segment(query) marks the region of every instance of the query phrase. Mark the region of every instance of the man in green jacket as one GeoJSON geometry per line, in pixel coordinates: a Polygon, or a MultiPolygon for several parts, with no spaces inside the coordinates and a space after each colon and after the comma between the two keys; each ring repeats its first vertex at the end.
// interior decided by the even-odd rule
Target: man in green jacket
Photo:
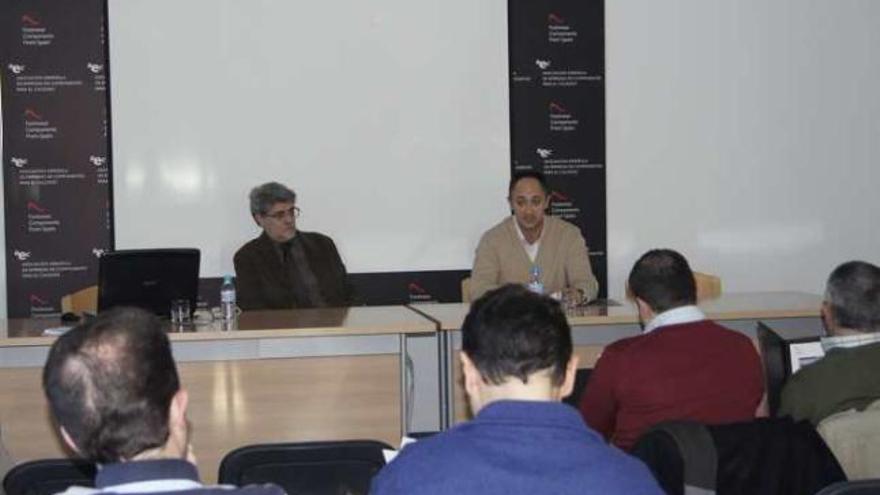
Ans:
{"type": "Polygon", "coordinates": [[[830,336],[822,339],[825,357],[803,368],[790,378],[783,389],[779,416],[790,415],[796,420],[807,419],[816,425],[832,414],[850,409],[862,410],[880,398],[880,268],[864,261],[850,261],[839,266],[831,273],[826,285],[826,293],[821,312],[823,321],[830,336]]]}

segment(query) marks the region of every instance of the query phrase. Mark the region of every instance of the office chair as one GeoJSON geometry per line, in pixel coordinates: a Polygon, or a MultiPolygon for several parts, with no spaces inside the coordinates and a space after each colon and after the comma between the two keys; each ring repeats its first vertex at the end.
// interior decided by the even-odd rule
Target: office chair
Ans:
{"type": "Polygon", "coordinates": [[[691,421],[674,421],[662,423],[652,428],[641,437],[630,453],[645,463],[668,495],[695,493],[726,495],[798,495],[814,493],[834,482],[847,480],[839,464],[812,425],[808,421],[793,422],[790,417],[778,418],[763,418],[745,422],[717,425],[705,425],[691,421]]]}
{"type": "Polygon", "coordinates": [[[246,446],[233,450],[224,457],[220,465],[218,479],[221,484],[245,485],[255,483],[274,483],[284,488],[288,495],[355,495],[368,493],[372,477],[386,464],[381,450],[392,448],[383,442],[364,440],[294,443],[264,444],[246,446]]]}
{"type": "Polygon", "coordinates": [[[88,312],[93,314],[97,312],[98,290],[97,284],[79,290],[70,294],[63,296],[61,300],[62,313],[79,313],[88,312]]]}
{"type": "Polygon", "coordinates": [[[9,471],[3,481],[3,486],[7,495],[53,495],[63,491],[72,486],[93,487],[96,470],[95,464],[80,460],[64,459],[46,459],[26,462],[16,466],[9,471]]]}
{"type": "Polygon", "coordinates": [[[720,277],[702,272],[693,272],[695,282],[697,291],[697,300],[702,301],[708,299],[713,299],[719,297],[722,291],[722,286],[720,277]]]}
{"type": "Polygon", "coordinates": [[[580,368],[576,370],[575,381],[572,393],[568,397],[564,398],[562,402],[570,405],[576,408],[579,408],[582,397],[591,373],[594,369],[590,368],[580,368]]]}
{"type": "Polygon", "coordinates": [[[461,302],[471,302],[470,291],[471,277],[467,277],[461,280],[461,302]]]}

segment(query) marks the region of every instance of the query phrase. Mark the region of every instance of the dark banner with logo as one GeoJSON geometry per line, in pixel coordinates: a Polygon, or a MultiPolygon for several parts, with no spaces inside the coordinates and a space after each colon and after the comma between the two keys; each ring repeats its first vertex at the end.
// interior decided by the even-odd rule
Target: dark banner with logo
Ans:
{"type": "Polygon", "coordinates": [[[105,0],[79,0],[73,3],[54,0],[0,2],[0,59],[2,63],[2,111],[8,317],[53,316],[60,314],[62,296],[96,283],[98,256],[112,246],[108,104],[107,52],[105,42],[105,0]]]}
{"type": "Polygon", "coordinates": [[[580,227],[589,246],[592,266],[600,285],[600,297],[607,295],[605,133],[604,25],[604,5],[602,0],[529,0],[531,1],[508,1],[510,70],[512,171],[538,170],[545,174],[551,187],[551,213],[580,227]]]}

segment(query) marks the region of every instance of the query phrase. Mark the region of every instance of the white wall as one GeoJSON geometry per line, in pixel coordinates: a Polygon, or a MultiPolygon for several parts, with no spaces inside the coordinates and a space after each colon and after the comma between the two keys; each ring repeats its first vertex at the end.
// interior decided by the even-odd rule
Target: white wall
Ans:
{"type": "Polygon", "coordinates": [[[844,260],[858,258],[880,264],[880,234],[876,232],[880,201],[877,190],[880,179],[880,64],[876,55],[880,40],[880,2],[869,0],[681,0],[658,2],[646,0],[607,0],[607,59],[609,279],[610,293],[619,297],[629,269],[640,254],[651,247],[676,247],[690,258],[695,269],[721,275],[725,291],[800,290],[819,293],[830,270],[844,260]]]}
{"type": "Polygon", "coordinates": [[[116,248],[195,246],[202,250],[202,276],[231,274],[234,251],[259,232],[248,212],[247,193],[252,186],[274,179],[294,187],[303,213],[299,228],[324,232],[334,238],[350,272],[468,269],[481,232],[505,215],[506,177],[509,166],[506,0],[448,0],[437,4],[404,0],[298,2],[287,0],[111,0],[109,4],[116,248]]]}

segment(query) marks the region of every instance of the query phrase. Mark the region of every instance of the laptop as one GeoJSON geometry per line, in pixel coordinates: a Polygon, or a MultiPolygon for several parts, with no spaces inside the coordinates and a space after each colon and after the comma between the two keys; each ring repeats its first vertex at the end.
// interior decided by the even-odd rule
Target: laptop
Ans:
{"type": "Polygon", "coordinates": [[[195,309],[198,292],[200,253],[199,249],[183,248],[181,249],[157,249],[123,250],[114,251],[103,254],[99,260],[98,281],[98,312],[117,306],[137,306],[164,317],[169,317],[172,300],[189,299],[191,309],[195,309]]]}
{"type": "Polygon", "coordinates": [[[819,336],[785,340],[768,326],[762,322],[758,322],[756,331],[763,359],[770,415],[775,416],[779,406],[782,388],[789,377],[801,368],[823,357],[824,353],[819,336]]]}

